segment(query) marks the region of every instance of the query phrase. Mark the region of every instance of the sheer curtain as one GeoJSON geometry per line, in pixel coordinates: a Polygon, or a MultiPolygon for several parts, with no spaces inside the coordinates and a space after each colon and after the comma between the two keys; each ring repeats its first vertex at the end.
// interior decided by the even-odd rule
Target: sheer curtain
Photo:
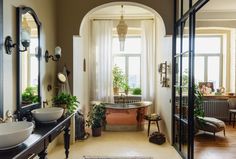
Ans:
{"type": "Polygon", "coordinates": [[[142,51],[141,60],[142,58],[141,65],[141,83],[142,95],[142,99],[145,100],[151,101],[154,103],[153,104],[150,110],[152,112],[154,112],[155,98],[155,67],[156,57],[154,49],[154,21],[152,20],[145,20],[141,21],[141,28],[142,32],[141,36],[142,40],[142,51]]]}
{"type": "Polygon", "coordinates": [[[99,21],[93,21],[92,24],[92,48],[90,56],[89,55],[90,61],[90,84],[91,82],[90,89],[90,94],[91,100],[99,100],[105,102],[113,102],[113,95],[112,74],[112,36],[113,22],[110,20],[103,20],[99,21]]]}

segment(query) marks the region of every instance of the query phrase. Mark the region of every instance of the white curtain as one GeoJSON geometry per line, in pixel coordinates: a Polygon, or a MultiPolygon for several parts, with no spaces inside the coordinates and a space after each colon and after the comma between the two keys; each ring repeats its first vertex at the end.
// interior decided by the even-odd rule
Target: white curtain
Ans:
{"type": "Polygon", "coordinates": [[[142,46],[141,65],[141,82],[142,96],[142,100],[146,100],[154,102],[153,103],[153,105],[150,110],[152,112],[154,112],[155,98],[155,67],[156,57],[154,49],[154,21],[152,20],[145,20],[141,21],[141,28],[142,32],[141,36],[142,40],[142,46]]]}
{"type": "Polygon", "coordinates": [[[100,21],[93,21],[92,24],[92,49],[89,57],[90,59],[90,82],[91,86],[90,89],[90,94],[91,100],[99,100],[105,102],[113,102],[113,95],[112,74],[112,36],[113,22],[109,20],[102,20],[100,21]]]}

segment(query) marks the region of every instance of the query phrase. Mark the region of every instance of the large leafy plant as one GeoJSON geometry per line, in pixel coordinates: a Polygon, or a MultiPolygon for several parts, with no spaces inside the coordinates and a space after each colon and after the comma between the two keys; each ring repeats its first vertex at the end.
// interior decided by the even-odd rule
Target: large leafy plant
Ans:
{"type": "Polygon", "coordinates": [[[25,103],[37,103],[39,101],[38,96],[37,87],[27,87],[23,93],[22,94],[22,102],[25,103]]]}
{"type": "Polygon", "coordinates": [[[94,104],[89,112],[87,117],[89,118],[86,121],[86,126],[94,128],[98,128],[102,127],[102,125],[105,121],[105,114],[106,110],[104,104],[100,103],[101,104],[94,104]]]}
{"type": "Polygon", "coordinates": [[[57,96],[56,95],[53,99],[54,104],[60,107],[60,106],[62,107],[66,106],[65,107],[68,111],[68,113],[72,113],[75,112],[78,107],[79,101],[78,101],[76,96],[73,96],[67,93],[61,92],[63,93],[59,93],[57,96]]]}
{"type": "Polygon", "coordinates": [[[203,101],[203,95],[198,88],[198,86],[195,86],[194,91],[194,117],[204,117],[205,115],[204,111],[202,107],[203,101]]]}

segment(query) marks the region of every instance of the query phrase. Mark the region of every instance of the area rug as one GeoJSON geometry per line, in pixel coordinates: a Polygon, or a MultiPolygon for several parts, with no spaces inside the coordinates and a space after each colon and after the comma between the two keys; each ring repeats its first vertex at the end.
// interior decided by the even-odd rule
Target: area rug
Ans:
{"type": "Polygon", "coordinates": [[[128,157],[112,157],[98,156],[84,156],[84,159],[154,159],[151,157],[142,157],[138,156],[128,157]]]}

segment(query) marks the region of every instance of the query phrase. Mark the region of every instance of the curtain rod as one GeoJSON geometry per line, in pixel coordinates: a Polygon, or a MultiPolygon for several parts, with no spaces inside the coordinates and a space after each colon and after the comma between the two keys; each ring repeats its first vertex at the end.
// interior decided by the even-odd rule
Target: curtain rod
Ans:
{"type": "MultiPolygon", "coordinates": [[[[140,19],[123,19],[126,20],[154,20],[154,18],[142,18],[140,19]]],[[[119,19],[107,19],[103,18],[105,19],[92,19],[90,20],[96,21],[109,20],[121,20],[119,19]]]]}

